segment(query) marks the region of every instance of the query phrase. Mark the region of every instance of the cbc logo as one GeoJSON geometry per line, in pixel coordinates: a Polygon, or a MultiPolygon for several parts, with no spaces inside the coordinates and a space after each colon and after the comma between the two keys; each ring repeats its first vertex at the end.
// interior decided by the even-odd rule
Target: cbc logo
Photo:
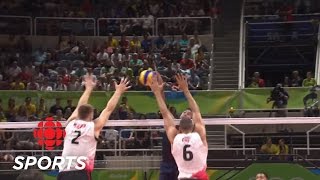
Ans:
{"type": "MultiPolygon", "coordinates": [[[[294,177],[290,179],[285,179],[278,177],[272,177],[268,179],[271,180],[305,180],[303,178],[299,177],[294,177]]],[[[257,180],[255,179],[257,178],[253,177],[248,180],[257,180]]]]}
{"type": "Polygon", "coordinates": [[[33,136],[38,140],[38,144],[41,146],[44,146],[46,150],[53,150],[55,146],[56,147],[61,145],[63,141],[64,135],[65,137],[65,132],[60,122],[56,121],[55,122],[53,117],[48,117],[43,121],[38,123],[38,128],[36,128],[33,132],[33,136]]]}

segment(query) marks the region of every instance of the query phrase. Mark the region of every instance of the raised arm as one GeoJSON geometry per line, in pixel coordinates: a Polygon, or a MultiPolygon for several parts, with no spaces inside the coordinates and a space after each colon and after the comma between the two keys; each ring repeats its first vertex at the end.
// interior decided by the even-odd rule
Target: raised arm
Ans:
{"type": "Polygon", "coordinates": [[[101,130],[105,125],[110,116],[116,107],[121,96],[125,91],[131,87],[132,86],[127,86],[129,85],[129,81],[126,79],[122,78],[119,84],[118,85],[115,81],[115,86],[116,90],[111,98],[108,102],[105,108],[101,113],[97,120],[95,120],[95,131],[96,133],[100,133],[101,130]]]}
{"type": "Polygon", "coordinates": [[[155,96],[161,113],[164,120],[164,127],[166,131],[167,136],[171,144],[172,144],[174,139],[177,134],[178,133],[176,128],[175,127],[174,118],[170,111],[168,109],[164,99],[163,88],[164,84],[160,76],[160,74],[157,74],[157,76],[153,76],[152,82],[150,85],[150,87],[153,92],[155,96]]]}
{"type": "Polygon", "coordinates": [[[201,137],[201,138],[205,144],[207,143],[206,138],[206,130],[204,121],[203,121],[199,106],[198,105],[192,96],[188,88],[188,84],[187,79],[186,77],[180,74],[179,74],[175,76],[180,90],[183,91],[184,94],[188,102],[190,108],[192,112],[192,117],[193,121],[195,124],[195,131],[198,132],[201,137]]]}
{"type": "Polygon", "coordinates": [[[76,108],[68,119],[66,123],[67,124],[71,121],[77,118],[78,114],[78,110],[81,105],[87,104],[91,94],[93,90],[96,85],[96,83],[95,79],[91,76],[87,75],[84,80],[85,90],[79,100],[76,108]]]}

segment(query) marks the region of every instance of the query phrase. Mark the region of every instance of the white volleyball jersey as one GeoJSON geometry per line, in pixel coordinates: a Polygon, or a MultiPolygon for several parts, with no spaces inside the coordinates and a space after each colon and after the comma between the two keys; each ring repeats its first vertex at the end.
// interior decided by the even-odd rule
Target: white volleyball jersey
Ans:
{"type": "MultiPolygon", "coordinates": [[[[86,167],[85,169],[88,171],[92,171],[94,167],[94,162],[96,150],[97,142],[94,131],[95,126],[93,121],[74,120],[69,123],[65,129],[65,133],[66,133],[64,140],[64,146],[62,155],[63,157],[74,156],[78,157],[83,156],[87,157],[87,160],[85,161],[86,167]]],[[[61,171],[65,171],[76,170],[75,168],[78,164],[76,160],[73,160],[69,169],[68,166],[68,161],[65,162],[60,170],[61,171]]]]}
{"type": "Polygon", "coordinates": [[[201,173],[201,174],[205,173],[207,162],[208,149],[203,143],[198,133],[194,132],[187,134],[177,134],[175,138],[174,139],[172,147],[172,154],[175,160],[178,167],[179,173],[178,179],[179,178],[191,178],[197,176],[195,175],[201,173]]]}

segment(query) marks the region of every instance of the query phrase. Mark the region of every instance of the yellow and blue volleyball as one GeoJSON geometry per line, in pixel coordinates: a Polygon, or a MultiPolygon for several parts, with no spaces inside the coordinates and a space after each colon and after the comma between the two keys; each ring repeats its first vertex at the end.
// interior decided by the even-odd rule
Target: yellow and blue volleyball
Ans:
{"type": "Polygon", "coordinates": [[[152,79],[152,77],[156,75],[156,72],[151,70],[145,70],[141,72],[139,78],[139,82],[143,85],[147,86],[151,83],[152,79]]]}

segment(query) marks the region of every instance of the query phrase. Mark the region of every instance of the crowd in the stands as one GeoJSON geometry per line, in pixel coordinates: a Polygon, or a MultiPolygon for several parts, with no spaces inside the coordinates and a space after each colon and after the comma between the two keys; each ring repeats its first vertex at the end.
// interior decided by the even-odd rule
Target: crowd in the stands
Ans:
{"type": "Polygon", "coordinates": [[[252,1],[248,0],[247,2],[246,0],[245,10],[246,8],[246,14],[251,15],[274,15],[285,16],[295,14],[302,14],[315,13],[320,12],[320,5],[319,1],[315,0],[281,0],[277,1],[273,0],[264,0],[252,1]]]}
{"type": "MultiPolygon", "coordinates": [[[[315,79],[313,74],[310,71],[306,73],[306,74],[305,78],[301,77],[299,73],[300,72],[296,70],[294,71],[293,71],[291,76],[286,76],[283,78],[283,82],[278,82],[276,83],[281,83],[283,87],[313,87],[317,85],[316,79],[315,79]]],[[[254,72],[253,76],[250,78],[248,79],[251,80],[248,85],[249,88],[255,88],[266,87],[266,83],[264,79],[261,77],[259,72],[254,72]]]]}
{"type": "Polygon", "coordinates": [[[210,14],[211,10],[217,0],[185,0],[187,1],[169,0],[164,1],[160,0],[137,0],[133,1],[123,0],[115,1],[93,0],[72,0],[68,1],[50,0],[45,1],[41,0],[30,2],[26,0],[13,0],[11,1],[2,1],[0,4],[0,8],[1,14],[18,15],[40,16],[49,17],[47,16],[62,17],[106,17],[111,18],[122,17],[140,17],[147,16],[146,12],[150,12],[150,15],[156,17],[170,16],[174,17],[179,16],[202,16],[210,14]]]}
{"type": "Polygon", "coordinates": [[[205,49],[197,35],[191,36],[184,34],[179,39],[172,36],[168,41],[161,35],[158,37],[150,37],[147,33],[142,38],[135,36],[129,39],[123,34],[119,40],[111,35],[110,33],[106,40],[101,43],[94,42],[92,46],[88,46],[85,42],[77,40],[76,36],[59,37],[59,42],[56,49],[43,48],[39,48],[33,51],[31,44],[24,36],[9,36],[7,43],[1,44],[0,69],[0,89],[5,90],[29,90],[52,91],[77,91],[82,90],[82,78],[87,74],[93,74],[97,77],[98,84],[96,88],[97,91],[109,91],[113,90],[113,81],[117,80],[125,76],[130,78],[132,86],[131,90],[147,90],[147,88],[138,82],[138,76],[141,71],[150,69],[160,72],[167,83],[167,88],[170,88],[174,83],[173,75],[177,73],[183,73],[187,75],[189,79],[189,84],[191,89],[202,89],[206,86],[209,68],[209,55],[204,53],[205,49]]]}

